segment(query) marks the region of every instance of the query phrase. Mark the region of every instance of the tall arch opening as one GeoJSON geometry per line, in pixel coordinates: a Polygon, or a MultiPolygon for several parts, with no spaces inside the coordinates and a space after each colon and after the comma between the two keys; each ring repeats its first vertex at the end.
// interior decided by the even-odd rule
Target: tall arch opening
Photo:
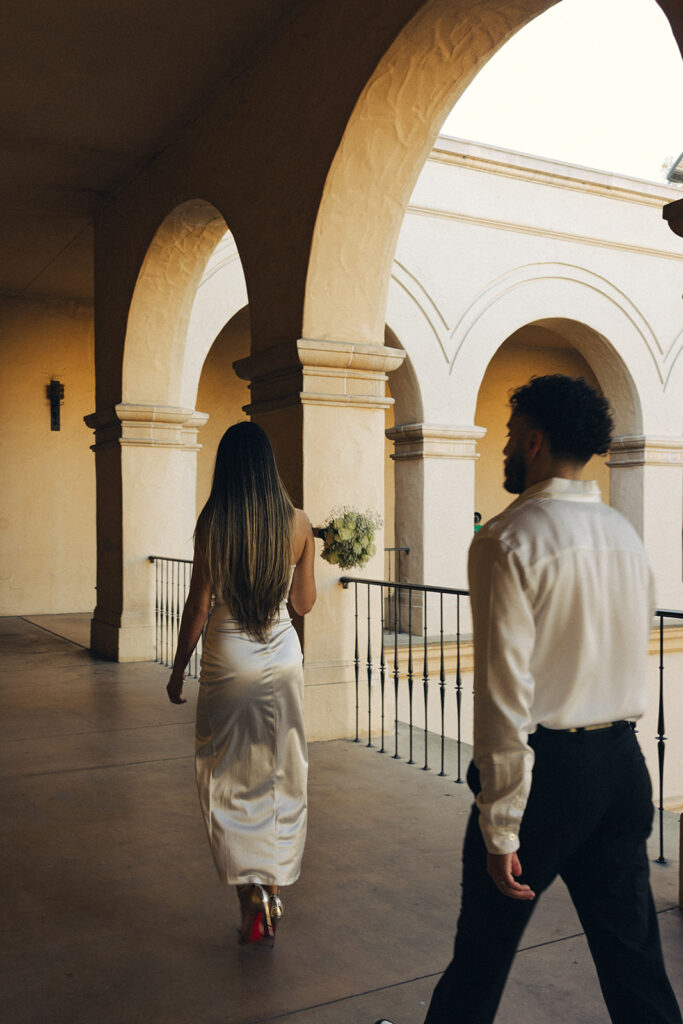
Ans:
{"type": "Polygon", "coordinates": [[[196,508],[198,514],[209,495],[216,452],[222,435],[229,426],[246,417],[243,408],[249,401],[248,386],[236,376],[232,363],[249,355],[251,342],[248,307],[244,307],[229,320],[217,335],[203,363],[197,391],[197,408],[209,416],[200,433],[201,447],[197,456],[196,508]]]}
{"type": "Polygon", "coordinates": [[[117,443],[112,444],[112,428],[95,423],[100,435],[96,447],[98,483],[98,601],[91,627],[91,646],[98,652],[124,661],[154,657],[154,575],[148,559],[153,555],[190,559],[196,511],[198,432],[208,417],[196,408],[199,379],[206,355],[223,325],[246,304],[246,291],[236,250],[222,215],[212,204],[197,198],[175,208],[158,227],[144,258],[130,302],[121,368],[122,400],[115,406],[117,443]],[[230,267],[234,285],[217,305],[210,281],[230,267]]]}

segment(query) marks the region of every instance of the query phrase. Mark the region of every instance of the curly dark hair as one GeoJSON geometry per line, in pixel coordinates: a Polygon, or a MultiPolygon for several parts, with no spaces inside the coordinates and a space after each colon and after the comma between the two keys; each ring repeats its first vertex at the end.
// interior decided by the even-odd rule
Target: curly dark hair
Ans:
{"type": "Polygon", "coordinates": [[[582,378],[573,378],[560,374],[555,374],[533,378],[525,385],[514,390],[510,399],[512,413],[521,415],[532,425],[544,431],[548,438],[551,453],[553,457],[570,459],[584,463],[594,454],[602,454],[608,451],[612,439],[613,421],[607,400],[582,378]]]}

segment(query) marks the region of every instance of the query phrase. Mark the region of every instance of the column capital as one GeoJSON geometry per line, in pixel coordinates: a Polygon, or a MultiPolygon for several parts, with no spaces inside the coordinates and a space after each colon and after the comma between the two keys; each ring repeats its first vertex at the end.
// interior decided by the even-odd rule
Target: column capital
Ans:
{"type": "Polygon", "coordinates": [[[444,425],[424,423],[413,423],[396,426],[386,431],[386,436],[395,443],[395,450],[390,458],[397,460],[433,458],[459,459],[476,460],[479,456],[476,450],[477,442],[486,435],[486,429],[472,425],[468,426],[444,425]]]}
{"type": "Polygon", "coordinates": [[[391,347],[321,339],[300,338],[294,345],[281,345],[236,361],[233,366],[238,376],[249,383],[254,401],[244,409],[249,414],[272,411],[294,405],[310,404],[370,408],[387,408],[394,400],[386,396],[387,373],[399,367],[405,358],[405,351],[391,347]]]}
{"type": "Polygon", "coordinates": [[[114,416],[97,412],[84,417],[85,424],[95,431],[95,443],[90,449],[96,451],[118,446],[150,446],[196,450],[201,447],[197,442],[197,431],[207,422],[209,415],[192,409],[180,407],[126,403],[119,403],[113,407],[114,416]]]}
{"type": "Polygon", "coordinates": [[[683,467],[683,436],[653,436],[637,435],[635,436],[622,436],[614,438],[610,447],[608,465],[610,469],[649,465],[683,467]]]}

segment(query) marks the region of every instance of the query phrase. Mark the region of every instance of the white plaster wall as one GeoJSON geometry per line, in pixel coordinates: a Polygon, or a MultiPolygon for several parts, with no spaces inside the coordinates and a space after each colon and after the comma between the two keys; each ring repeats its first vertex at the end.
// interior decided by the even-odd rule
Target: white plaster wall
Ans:
{"type": "Polygon", "coordinates": [[[242,407],[249,403],[249,392],[247,384],[238,378],[232,367],[233,361],[248,356],[250,349],[250,340],[248,310],[244,309],[229,321],[218,334],[204,362],[198,388],[196,402],[198,410],[209,415],[207,423],[201,428],[198,438],[201,447],[197,455],[196,511],[198,515],[210,492],[217,448],[224,431],[234,423],[248,418],[242,407]]]}
{"type": "Polygon", "coordinates": [[[95,459],[89,447],[93,438],[82,417],[94,407],[94,358],[92,308],[68,301],[4,299],[0,306],[0,332],[3,366],[3,385],[0,391],[0,468],[3,482],[0,491],[0,615],[11,615],[91,611],[95,603],[96,542],[95,531],[95,459]],[[59,379],[65,385],[65,399],[61,411],[61,430],[50,430],[50,407],[45,390],[51,378],[59,379]]]}
{"type": "MultiPolygon", "coordinates": [[[[661,502],[662,488],[677,496],[683,467],[678,453],[683,425],[683,305],[681,301],[683,246],[661,218],[662,205],[679,197],[676,189],[440,136],[414,189],[398,242],[390,285],[387,320],[417,374],[426,424],[487,427],[506,417],[507,389],[536,374],[553,371],[584,373],[601,387],[614,408],[616,435],[643,435],[671,440],[672,464],[654,472],[647,468],[643,479],[658,480],[642,498],[632,481],[625,497],[623,476],[614,490],[616,503],[628,514],[634,500],[643,506],[631,512],[643,520],[646,543],[651,543],[662,594],[676,606],[683,606],[680,540],[683,512],[680,501],[661,502]],[[479,422],[484,410],[479,391],[495,369],[498,349],[515,333],[539,321],[544,329],[563,338],[555,352],[516,351],[516,367],[498,365],[497,396],[487,396],[487,422],[479,422]],[[494,415],[492,402],[500,401],[500,416],[494,415]]],[[[493,447],[499,448],[499,438],[493,435],[478,444],[487,466],[477,470],[477,498],[485,519],[506,504],[502,488],[493,486],[493,447]]],[[[604,468],[598,472],[604,495],[610,491],[604,468]]]]}
{"type": "MultiPolygon", "coordinates": [[[[413,192],[398,244],[389,304],[389,321],[414,362],[443,368],[423,384],[426,418],[440,420],[449,408],[459,423],[472,421],[479,382],[495,350],[512,332],[530,321],[556,316],[575,319],[601,333],[618,352],[628,374],[635,381],[642,406],[642,430],[651,434],[682,431],[680,392],[676,387],[683,336],[683,308],[680,301],[683,246],[661,218],[661,206],[679,196],[676,189],[440,137],[413,192]],[[410,333],[400,329],[407,300],[397,292],[410,292],[413,309],[410,321],[423,320],[413,345],[410,333]]],[[[610,373],[603,367],[594,367],[597,376],[610,373]]]]}
{"type": "Polygon", "coordinates": [[[226,232],[220,240],[208,261],[194,297],[189,316],[181,380],[181,405],[200,408],[197,404],[197,390],[206,359],[218,335],[229,321],[248,305],[245,279],[234,239],[230,232],[226,232]]]}

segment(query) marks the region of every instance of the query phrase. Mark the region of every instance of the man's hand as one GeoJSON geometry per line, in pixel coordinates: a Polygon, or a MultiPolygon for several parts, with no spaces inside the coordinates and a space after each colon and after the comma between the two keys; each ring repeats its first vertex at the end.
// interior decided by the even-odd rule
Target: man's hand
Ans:
{"type": "Polygon", "coordinates": [[[516,878],[522,874],[522,868],[516,852],[507,854],[487,854],[487,870],[495,885],[502,894],[510,898],[520,900],[531,900],[535,898],[535,894],[528,885],[517,882],[516,878]]]}

